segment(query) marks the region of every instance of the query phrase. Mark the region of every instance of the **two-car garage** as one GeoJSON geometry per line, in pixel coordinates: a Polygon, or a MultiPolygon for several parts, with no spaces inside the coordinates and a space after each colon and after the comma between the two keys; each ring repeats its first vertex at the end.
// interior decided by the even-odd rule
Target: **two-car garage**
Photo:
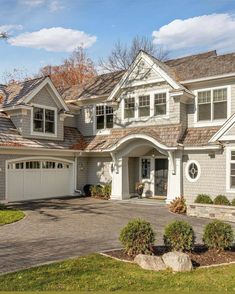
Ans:
{"type": "Polygon", "coordinates": [[[8,202],[17,201],[49,198],[73,195],[74,191],[74,163],[71,161],[54,158],[23,158],[16,160],[10,160],[6,162],[6,199],[8,202]]]}

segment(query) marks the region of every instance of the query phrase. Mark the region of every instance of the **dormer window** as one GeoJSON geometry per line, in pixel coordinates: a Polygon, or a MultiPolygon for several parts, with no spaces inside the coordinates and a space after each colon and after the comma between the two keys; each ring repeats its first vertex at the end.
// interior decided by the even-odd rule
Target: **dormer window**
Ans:
{"type": "Polygon", "coordinates": [[[135,98],[133,97],[129,98],[125,98],[124,101],[124,118],[134,118],[135,116],[135,98]]]}
{"type": "Polygon", "coordinates": [[[158,93],[154,95],[154,111],[156,116],[161,115],[165,115],[166,113],[166,94],[165,92],[163,93],[158,93]]]}
{"type": "Polygon", "coordinates": [[[143,117],[150,116],[150,96],[148,95],[144,95],[146,96],[139,96],[139,117],[143,117]]]}
{"type": "Polygon", "coordinates": [[[55,110],[42,107],[34,107],[33,110],[33,132],[37,133],[48,134],[55,134],[55,110]]]}
{"type": "Polygon", "coordinates": [[[103,105],[97,105],[96,108],[96,129],[100,130],[103,129],[108,129],[113,127],[113,109],[111,106],[103,105]]]}
{"type": "Polygon", "coordinates": [[[198,91],[198,121],[209,121],[222,119],[226,119],[227,117],[227,88],[221,88],[217,89],[213,89],[202,91],[198,91]]]}

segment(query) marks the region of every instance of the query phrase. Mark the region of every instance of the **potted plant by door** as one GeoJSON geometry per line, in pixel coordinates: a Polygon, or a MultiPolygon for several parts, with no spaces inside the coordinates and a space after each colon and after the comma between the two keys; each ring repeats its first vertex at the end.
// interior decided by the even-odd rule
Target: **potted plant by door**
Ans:
{"type": "Polygon", "coordinates": [[[138,198],[142,198],[142,196],[144,189],[144,183],[140,182],[137,182],[136,185],[136,191],[138,195],[138,198]]]}

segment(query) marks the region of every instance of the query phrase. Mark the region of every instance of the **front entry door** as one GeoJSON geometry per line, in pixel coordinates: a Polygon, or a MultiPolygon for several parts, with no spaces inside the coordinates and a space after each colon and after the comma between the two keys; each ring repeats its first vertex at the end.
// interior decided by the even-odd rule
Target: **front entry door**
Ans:
{"type": "Polygon", "coordinates": [[[155,195],[158,196],[167,196],[167,192],[168,174],[168,159],[155,159],[155,195]]]}

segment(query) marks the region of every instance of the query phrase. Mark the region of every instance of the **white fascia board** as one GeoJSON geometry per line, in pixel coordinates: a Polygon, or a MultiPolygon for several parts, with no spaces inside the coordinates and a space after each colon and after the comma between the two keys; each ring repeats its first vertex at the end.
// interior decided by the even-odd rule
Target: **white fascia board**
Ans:
{"type": "Polygon", "coordinates": [[[235,114],[233,114],[222,126],[213,136],[209,141],[209,143],[212,143],[218,140],[222,136],[232,127],[235,122],[235,114]]]}
{"type": "Polygon", "coordinates": [[[31,108],[30,106],[24,105],[15,105],[17,106],[8,107],[0,108],[0,112],[11,111],[21,109],[25,109],[30,110],[31,108]]]}
{"type": "Polygon", "coordinates": [[[185,151],[190,150],[190,151],[197,150],[218,150],[222,148],[222,147],[221,145],[217,145],[215,146],[192,146],[184,147],[184,150],[187,150],[185,151]]]}
{"type": "Polygon", "coordinates": [[[66,111],[70,111],[69,110],[65,102],[57,90],[49,77],[46,78],[40,83],[37,88],[32,91],[23,101],[25,103],[29,103],[34,97],[44,86],[49,85],[56,97],[59,101],[60,103],[66,111]]]}
{"type": "Polygon", "coordinates": [[[218,75],[207,77],[200,78],[196,79],[184,80],[180,81],[181,84],[188,84],[200,82],[213,80],[226,78],[235,77],[235,73],[228,73],[230,74],[218,75]]]}

